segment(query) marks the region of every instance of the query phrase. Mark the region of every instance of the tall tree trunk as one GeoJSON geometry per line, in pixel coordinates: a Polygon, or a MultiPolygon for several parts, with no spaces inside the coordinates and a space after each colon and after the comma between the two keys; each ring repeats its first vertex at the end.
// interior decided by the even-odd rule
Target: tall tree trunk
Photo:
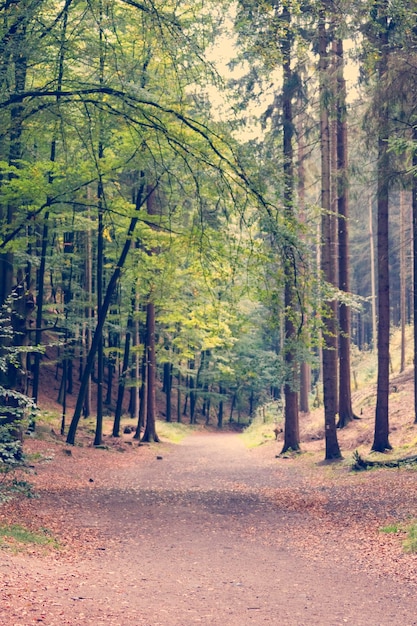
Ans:
{"type": "MultiPolygon", "coordinates": [[[[85,286],[88,304],[85,306],[84,313],[85,322],[83,328],[83,348],[82,361],[84,370],[87,358],[91,345],[92,337],[91,324],[93,316],[93,312],[90,304],[93,300],[93,293],[92,295],[93,285],[92,250],[92,236],[91,231],[89,228],[85,234],[86,252],[86,257],[84,265],[85,269],[85,286]]],[[[92,387],[90,376],[87,381],[85,395],[83,405],[83,414],[85,418],[89,417],[91,413],[92,387]]],[[[82,372],[80,379],[82,381],[82,372]]]]}
{"type": "MultiPolygon", "coordinates": [[[[140,369],[141,373],[140,380],[139,396],[136,400],[136,403],[139,399],[139,405],[137,415],[137,425],[134,439],[140,439],[141,433],[145,426],[147,411],[147,343],[147,338],[145,337],[143,342],[144,348],[144,352],[141,361],[141,367],[140,369]]],[[[139,384],[138,378],[136,378],[136,385],[139,384]]],[[[138,355],[136,358],[136,364],[138,360],[138,355]]]]}
{"type": "Polygon", "coordinates": [[[232,398],[230,409],[229,419],[229,423],[232,423],[233,421],[233,415],[237,400],[237,392],[234,392],[232,398]]]}
{"type": "MultiPolygon", "coordinates": [[[[298,202],[300,215],[299,216],[301,221],[305,222],[305,167],[304,163],[305,159],[305,151],[304,128],[303,120],[301,119],[298,126],[298,202]]],[[[309,413],[309,394],[311,390],[311,369],[310,365],[304,357],[300,365],[300,381],[299,404],[299,410],[303,413],[309,413]]],[[[306,317],[310,312],[304,312],[306,317]]]]}
{"type": "Polygon", "coordinates": [[[155,343],[155,303],[151,300],[147,306],[147,315],[146,319],[147,335],[147,411],[145,431],[142,438],[142,442],[159,442],[159,438],[156,432],[156,366],[155,343]]]}
{"type": "MultiPolygon", "coordinates": [[[[147,407],[145,431],[142,438],[143,442],[159,442],[159,438],[156,432],[156,418],[157,414],[156,401],[156,368],[155,335],[156,331],[155,322],[155,304],[153,300],[153,286],[151,286],[147,308],[146,322],[147,368],[147,407]]],[[[147,206],[147,213],[152,216],[158,214],[158,209],[156,205],[155,190],[148,187],[147,206]]],[[[149,252],[150,257],[156,253],[156,249],[152,248],[149,252]]]]}
{"type": "MultiPolygon", "coordinates": [[[[104,352],[103,337],[104,319],[102,325],[99,318],[101,314],[103,298],[104,272],[104,189],[101,171],[101,165],[104,155],[104,147],[103,138],[104,126],[101,113],[99,113],[99,136],[98,151],[97,155],[98,159],[98,167],[100,167],[97,191],[98,213],[97,250],[96,269],[97,291],[97,307],[98,323],[101,327],[100,336],[97,347],[97,394],[96,417],[96,425],[94,443],[97,446],[102,444],[103,414],[103,392],[104,370],[104,352]]],[[[103,32],[103,7],[102,0],[99,1],[99,82],[101,87],[104,83],[105,55],[105,47],[106,45],[103,32]]]]}
{"type": "MultiPolygon", "coordinates": [[[[320,84],[320,131],[321,153],[321,173],[322,233],[321,267],[325,280],[331,285],[336,286],[335,257],[334,220],[331,214],[330,173],[330,138],[329,115],[327,106],[328,96],[327,76],[328,66],[327,34],[326,29],[325,12],[321,9],[319,23],[320,84]]],[[[325,456],[326,460],[339,459],[341,455],[337,437],[336,423],[337,405],[337,350],[336,301],[332,300],[325,303],[326,307],[324,322],[322,359],[323,367],[323,386],[325,421],[325,441],[326,449],[325,456]]]]}
{"type": "Polygon", "coordinates": [[[171,399],[172,383],[172,363],[164,363],[164,388],[166,396],[166,421],[171,423],[172,419],[172,403],[171,399]]]}
{"type": "MultiPolygon", "coordinates": [[[[36,319],[35,346],[41,345],[42,341],[43,305],[46,262],[49,233],[49,209],[44,213],[41,247],[41,255],[38,276],[37,310],[36,319]]],[[[67,30],[68,16],[68,4],[65,4],[63,11],[63,21],[58,58],[57,92],[61,92],[64,72],[64,59],[66,47],[65,46],[67,30]]],[[[35,404],[38,399],[40,364],[41,356],[39,352],[35,351],[34,359],[33,380],[33,388],[32,393],[35,404]]],[[[55,126],[51,143],[50,156],[50,162],[55,164],[58,126],[55,126]]],[[[57,110],[59,108],[60,96],[58,95],[56,99],[57,110]]],[[[48,177],[51,184],[54,179],[51,172],[48,177]]],[[[49,206],[51,202],[51,198],[47,198],[47,205],[49,206]]]]}
{"type": "Polygon", "coordinates": [[[177,393],[177,422],[181,424],[181,382],[182,378],[181,376],[181,372],[178,365],[178,373],[177,378],[178,382],[177,393]]]}
{"type": "MultiPolygon", "coordinates": [[[[97,305],[98,325],[101,329],[97,347],[97,393],[96,416],[96,424],[94,445],[102,445],[103,412],[103,385],[104,373],[103,334],[104,320],[101,322],[100,318],[103,298],[103,276],[104,254],[104,239],[103,235],[104,227],[103,219],[104,215],[103,204],[103,189],[101,179],[98,188],[98,221],[97,244],[97,257],[96,261],[97,271],[96,277],[97,283],[97,305]]],[[[102,151],[102,145],[100,144],[101,157],[103,156],[102,151]]]]}
{"type": "MultiPolygon", "coordinates": [[[[389,246],[389,157],[388,150],[389,128],[389,119],[388,104],[383,96],[379,93],[378,112],[378,151],[377,174],[377,207],[378,223],[377,246],[378,302],[378,357],[377,396],[375,418],[374,440],[372,446],[373,451],[383,452],[391,448],[389,441],[389,367],[390,363],[389,348],[390,322],[389,246]]],[[[385,0],[374,4],[377,13],[376,26],[379,42],[378,81],[381,88],[384,84],[388,70],[388,33],[387,2],[385,0]]]]}
{"type": "Polygon", "coordinates": [[[130,347],[131,333],[130,329],[133,320],[129,319],[128,324],[128,329],[125,336],[125,341],[122,367],[118,387],[118,392],[115,412],[112,435],[114,437],[120,437],[120,425],[123,408],[124,390],[125,392],[126,379],[129,369],[130,347]]]}
{"type": "Polygon", "coordinates": [[[406,341],[405,337],[406,317],[406,257],[405,216],[405,194],[402,189],[400,192],[400,317],[401,337],[400,372],[403,372],[405,368],[405,361],[406,341]]]}
{"type": "MultiPolygon", "coordinates": [[[[417,424],[417,150],[414,148],[412,159],[413,168],[412,189],[412,219],[413,241],[413,312],[414,332],[413,337],[414,359],[414,423],[417,424]]],[[[413,128],[413,141],[415,146],[417,146],[417,121],[416,119],[413,128]]]]}
{"type": "MultiPolygon", "coordinates": [[[[117,362],[116,355],[116,351],[118,347],[118,339],[115,333],[110,331],[108,334],[108,355],[106,360],[107,364],[107,387],[106,391],[105,404],[110,407],[112,406],[113,390],[113,381],[117,362]]],[[[120,309],[114,313],[120,317],[120,309]]]]}
{"type": "MultiPolygon", "coordinates": [[[[298,392],[299,369],[296,354],[297,333],[294,321],[294,315],[297,308],[295,295],[296,273],[296,260],[292,246],[286,245],[284,252],[284,262],[285,284],[284,293],[285,327],[284,350],[286,370],[286,378],[284,387],[285,409],[284,443],[282,453],[288,450],[299,450],[299,425],[298,392]]],[[[284,204],[285,216],[288,223],[294,223],[294,188],[293,139],[294,130],[293,121],[293,88],[294,81],[291,66],[292,38],[290,25],[291,21],[291,13],[285,4],[282,10],[281,18],[287,25],[286,32],[281,43],[281,48],[283,56],[283,90],[282,94],[283,120],[284,191],[284,204]]]]}
{"type": "Polygon", "coordinates": [[[139,293],[135,293],[135,308],[136,312],[135,329],[135,345],[136,347],[134,361],[134,375],[135,385],[133,389],[134,394],[133,405],[133,416],[137,423],[139,429],[145,425],[146,413],[146,382],[147,378],[146,367],[146,347],[142,356],[139,349],[142,344],[146,346],[146,336],[142,337],[143,334],[146,334],[146,331],[141,333],[141,325],[139,319],[139,312],[141,309],[139,293]],[[145,380],[145,386],[142,384],[145,380]],[[142,402],[144,405],[142,409],[142,402]]]}
{"type": "MultiPolygon", "coordinates": [[[[339,275],[339,289],[347,294],[350,290],[349,279],[349,252],[348,172],[347,130],[346,111],[346,86],[344,75],[343,42],[339,38],[335,43],[335,49],[337,57],[337,110],[336,117],[337,127],[336,131],[337,159],[337,199],[338,221],[339,275]]],[[[342,302],[339,309],[340,332],[339,337],[339,418],[338,427],[342,428],[355,418],[352,407],[351,384],[350,349],[351,335],[351,316],[350,307],[342,302]]]]}
{"type": "MultiPolygon", "coordinates": [[[[196,410],[196,390],[195,392],[196,385],[196,381],[194,375],[190,373],[188,376],[189,393],[190,413],[190,424],[196,424],[196,418],[195,414],[196,410]]],[[[189,370],[194,370],[195,365],[194,360],[191,360],[189,366],[189,370]]]]}
{"type": "MultiPolygon", "coordinates": [[[[224,402],[222,398],[219,402],[218,408],[217,425],[218,429],[222,429],[223,427],[224,407],[224,402]]],[[[220,384],[219,387],[219,395],[220,395],[224,394],[224,390],[222,386],[220,384]]]]}
{"type": "Polygon", "coordinates": [[[371,288],[371,304],[372,326],[372,347],[375,351],[377,344],[377,315],[376,311],[377,305],[376,288],[375,265],[374,237],[373,226],[373,220],[372,199],[369,197],[369,233],[370,255],[371,288]]]}

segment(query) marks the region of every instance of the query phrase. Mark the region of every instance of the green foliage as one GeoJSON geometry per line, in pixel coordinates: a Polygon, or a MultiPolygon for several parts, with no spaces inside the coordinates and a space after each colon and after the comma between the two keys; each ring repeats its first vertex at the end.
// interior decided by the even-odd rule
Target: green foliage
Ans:
{"type": "Polygon", "coordinates": [[[168,423],[165,421],[159,420],[157,425],[157,429],[158,435],[164,439],[166,439],[173,443],[179,443],[186,437],[195,431],[195,427],[188,425],[183,424],[176,422],[172,422],[168,423]]]}
{"type": "Polygon", "coordinates": [[[403,544],[405,552],[410,553],[417,553],[417,522],[407,527],[407,537],[403,544]]]}
{"type": "Polygon", "coordinates": [[[257,409],[255,417],[241,435],[241,437],[248,448],[255,447],[262,445],[275,439],[275,427],[282,428],[284,422],[282,402],[274,401],[263,404],[257,409]]]}
{"type": "Polygon", "coordinates": [[[52,535],[48,529],[44,528],[40,529],[37,531],[33,531],[23,526],[14,523],[13,525],[0,527],[0,545],[10,547],[19,550],[22,543],[22,547],[29,544],[53,548],[58,548],[59,546],[58,542],[52,535]]]}
{"type": "Polygon", "coordinates": [[[0,425],[0,473],[6,473],[22,465],[24,461],[23,449],[21,441],[17,439],[14,432],[18,425],[14,424],[12,428],[11,425],[0,425]]]}
{"type": "Polygon", "coordinates": [[[413,522],[408,524],[393,523],[386,526],[380,528],[380,532],[388,534],[401,534],[402,536],[406,535],[405,539],[402,543],[403,548],[406,553],[417,553],[417,523],[413,522]]]}
{"type": "Polygon", "coordinates": [[[399,532],[400,528],[398,524],[390,524],[388,525],[380,528],[380,530],[381,532],[387,534],[395,534],[399,532]]]}

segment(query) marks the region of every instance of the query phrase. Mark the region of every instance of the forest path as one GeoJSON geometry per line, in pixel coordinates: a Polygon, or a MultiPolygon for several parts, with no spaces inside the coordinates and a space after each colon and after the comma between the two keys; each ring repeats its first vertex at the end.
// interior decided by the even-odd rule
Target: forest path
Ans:
{"type": "Polygon", "coordinates": [[[290,461],[277,461],[272,454],[246,449],[238,436],[230,434],[194,434],[178,445],[167,444],[150,449],[150,460],[143,464],[126,464],[93,475],[88,488],[44,493],[41,504],[45,516],[65,516],[68,533],[77,528],[98,538],[93,548],[66,563],[58,557],[10,555],[0,552],[3,583],[0,593],[0,626],[25,626],[41,623],[51,626],[71,625],[112,626],[190,626],[194,624],[225,626],[273,624],[287,626],[411,626],[417,624],[415,587],[372,571],[357,559],[360,550],[337,544],[337,530],[327,526],[326,518],[316,511],[314,502],[323,498],[320,488],[312,489],[303,475],[290,461]],[[303,502],[302,506],[294,505],[295,500],[303,502]]]}

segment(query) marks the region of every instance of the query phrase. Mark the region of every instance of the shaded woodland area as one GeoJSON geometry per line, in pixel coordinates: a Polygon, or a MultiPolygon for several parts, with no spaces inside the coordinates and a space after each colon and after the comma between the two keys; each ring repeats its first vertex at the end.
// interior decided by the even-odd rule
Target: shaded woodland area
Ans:
{"type": "Polygon", "coordinates": [[[250,420],[258,407],[271,399],[281,399],[284,409],[284,452],[300,448],[300,414],[308,413],[313,402],[323,404],[326,460],[341,458],[337,427],[344,428],[357,417],[351,405],[352,355],[375,350],[379,361],[373,451],[390,450],[389,427],[390,334],[393,327],[401,327],[401,370],[405,369],[405,326],[414,325],[417,297],[416,89],[417,79],[417,15],[414,1],[266,2],[137,2],[133,0],[6,0],[0,3],[0,305],[0,422],[3,460],[20,458],[22,431],[36,429],[36,408],[44,396],[54,392],[61,406],[61,434],[74,445],[80,418],[95,416],[94,446],[102,445],[104,413],[114,416],[113,437],[119,437],[122,414],[131,414],[138,439],[158,442],[156,419],[217,424],[250,420]],[[224,76],[221,61],[229,62],[224,76]]]}

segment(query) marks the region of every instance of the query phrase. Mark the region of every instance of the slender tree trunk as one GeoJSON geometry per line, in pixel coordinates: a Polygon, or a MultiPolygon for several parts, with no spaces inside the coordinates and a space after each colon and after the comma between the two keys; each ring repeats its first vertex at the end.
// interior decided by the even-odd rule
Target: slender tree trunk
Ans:
{"type": "MultiPolygon", "coordinates": [[[[417,424],[417,150],[414,150],[412,158],[413,170],[414,174],[412,180],[412,219],[413,241],[413,314],[414,332],[413,336],[414,358],[414,423],[417,424]]],[[[417,147],[417,121],[416,119],[413,128],[413,142],[417,147]]]]}
{"type": "Polygon", "coordinates": [[[104,376],[103,343],[103,335],[102,331],[104,326],[104,319],[102,323],[100,319],[103,297],[103,284],[104,240],[103,235],[104,227],[103,220],[104,214],[102,201],[103,195],[103,190],[101,180],[98,189],[98,222],[97,245],[97,258],[96,262],[97,268],[97,300],[98,324],[101,328],[101,334],[97,348],[97,386],[96,425],[94,445],[102,445],[103,413],[103,380],[104,376]]]}
{"type": "Polygon", "coordinates": [[[171,399],[172,383],[172,363],[164,363],[164,383],[166,399],[166,421],[171,423],[172,419],[172,403],[171,399]]]}
{"type": "Polygon", "coordinates": [[[188,374],[185,381],[186,385],[185,384],[186,389],[184,403],[182,414],[185,417],[187,417],[188,407],[189,396],[190,382],[190,377],[188,374]]]}
{"type": "Polygon", "coordinates": [[[109,331],[108,336],[108,355],[106,360],[107,362],[107,387],[105,401],[106,405],[112,407],[113,387],[113,382],[116,364],[115,351],[114,349],[117,348],[117,339],[115,333],[109,331]]]}
{"type": "Polygon", "coordinates": [[[147,416],[145,430],[142,439],[143,442],[159,442],[159,438],[156,432],[156,369],[155,346],[155,305],[151,300],[147,306],[147,317],[146,319],[147,333],[147,416]]]}
{"type": "MultiPolygon", "coordinates": [[[[326,82],[328,67],[327,35],[325,21],[325,12],[321,9],[319,24],[320,83],[320,115],[321,161],[322,239],[321,266],[324,278],[331,285],[336,285],[335,261],[335,244],[333,230],[334,220],[331,214],[330,179],[330,136],[329,117],[327,105],[328,95],[328,88],[326,82]]],[[[337,353],[336,302],[332,300],[325,303],[327,308],[324,320],[322,361],[323,365],[323,392],[324,396],[326,460],[340,459],[341,455],[337,437],[336,423],[337,405],[337,353]]]]}
{"type": "MultiPolygon", "coordinates": [[[[218,412],[217,421],[217,425],[218,429],[222,429],[223,427],[224,407],[224,403],[222,399],[219,401],[218,412]]],[[[219,393],[220,395],[224,394],[224,390],[220,384],[219,389],[219,393]]]]}
{"type": "MultiPolygon", "coordinates": [[[[156,431],[156,418],[157,414],[156,401],[156,360],[155,335],[156,331],[155,318],[155,304],[153,300],[153,287],[151,287],[147,307],[146,325],[147,331],[146,335],[147,355],[147,407],[145,431],[142,438],[143,442],[160,442],[156,431]]],[[[154,189],[148,188],[147,207],[148,214],[152,216],[157,214],[157,210],[154,189]]],[[[156,249],[154,248],[149,251],[150,256],[156,253],[156,249]]]]}
{"type": "Polygon", "coordinates": [[[177,422],[181,424],[181,378],[182,380],[180,369],[178,369],[178,374],[177,378],[178,382],[177,393],[177,422]]]}
{"type": "Polygon", "coordinates": [[[233,393],[230,409],[229,422],[230,423],[234,422],[233,421],[233,415],[236,404],[237,398],[237,392],[233,393]]]}
{"type": "MultiPolygon", "coordinates": [[[[189,374],[188,378],[189,388],[189,393],[190,415],[190,424],[195,424],[196,422],[195,412],[196,406],[196,392],[195,390],[196,386],[196,382],[195,378],[193,374],[189,374]]],[[[193,359],[189,365],[189,369],[194,371],[195,364],[193,359]]]]}
{"type": "MultiPolygon", "coordinates": [[[[99,176],[97,192],[98,212],[97,253],[96,268],[97,290],[97,307],[98,323],[101,327],[100,336],[97,347],[97,385],[96,426],[95,432],[94,445],[97,446],[102,444],[103,427],[103,392],[104,370],[104,350],[103,337],[104,319],[102,324],[100,318],[102,309],[104,277],[104,189],[101,171],[98,171],[99,176]]],[[[102,0],[99,0],[99,78],[100,86],[104,85],[105,53],[105,49],[106,45],[103,32],[103,7],[102,0]]],[[[102,160],[104,156],[104,148],[103,137],[104,127],[101,114],[99,114],[99,125],[98,162],[100,169],[102,160]]]]}
{"type": "MultiPolygon", "coordinates": [[[[304,127],[303,117],[299,120],[297,132],[298,136],[298,194],[299,218],[304,224],[305,220],[305,150],[304,127]]],[[[309,413],[309,396],[311,389],[311,369],[310,365],[304,357],[300,364],[300,381],[299,404],[299,410],[303,413],[309,413]]],[[[309,315],[310,311],[304,311],[305,318],[309,315]]],[[[306,339],[304,330],[304,339],[306,339]]],[[[307,345],[305,349],[307,353],[307,345]]]]}
{"type": "Polygon", "coordinates": [[[372,326],[372,348],[375,349],[377,344],[377,316],[376,311],[377,305],[376,288],[375,265],[374,237],[373,228],[373,222],[372,199],[369,197],[369,232],[370,254],[371,285],[371,304],[372,326]]]}
{"type": "MultiPolygon", "coordinates": [[[[38,276],[37,310],[36,319],[35,346],[39,346],[42,342],[43,304],[44,296],[44,290],[47,250],[49,235],[49,210],[46,210],[44,215],[41,246],[41,255],[38,276]]],[[[57,92],[61,91],[64,72],[64,62],[66,37],[68,17],[68,5],[66,4],[63,10],[63,22],[58,60],[57,92]]],[[[32,391],[34,402],[37,403],[38,399],[40,365],[41,355],[35,350],[34,360],[33,379],[33,386],[32,391]]],[[[57,126],[53,132],[50,153],[50,162],[54,163],[56,159],[56,144],[57,126]]],[[[57,96],[56,100],[57,108],[59,108],[60,96],[57,96]]],[[[52,172],[48,176],[50,184],[53,180],[52,172]]],[[[50,205],[51,200],[48,198],[47,204],[50,205]]]]}
{"type": "Polygon", "coordinates": [[[146,417],[146,413],[147,409],[146,405],[147,401],[146,388],[147,381],[146,354],[146,337],[142,338],[140,323],[138,317],[139,312],[141,307],[138,292],[135,296],[136,318],[135,323],[135,344],[136,348],[135,357],[135,369],[134,378],[135,380],[133,406],[133,416],[136,420],[139,428],[144,428],[146,417]],[[139,349],[142,342],[145,347],[143,355],[141,357],[139,349]]]}
{"type": "MultiPolygon", "coordinates": [[[[37,307],[36,316],[35,346],[41,345],[42,339],[43,307],[44,294],[45,274],[47,250],[49,234],[49,211],[46,211],[44,217],[41,245],[41,255],[38,273],[37,307]]],[[[40,368],[41,354],[35,350],[34,356],[33,379],[32,395],[35,403],[38,401],[40,368]]],[[[55,141],[53,141],[51,149],[51,155],[55,161],[55,141]]]]}
{"type": "MultiPolygon", "coordinates": [[[[143,343],[144,345],[144,352],[142,357],[141,366],[141,371],[139,395],[139,409],[137,417],[137,425],[136,432],[134,438],[140,439],[141,433],[145,426],[147,411],[147,343],[146,345],[147,339],[145,336],[143,343]]],[[[137,384],[139,384],[139,380],[137,380],[137,384]]]]}
{"type": "MultiPolygon", "coordinates": [[[[284,250],[285,259],[284,264],[285,279],[284,296],[285,319],[284,324],[285,331],[284,348],[286,371],[286,379],[284,387],[285,409],[284,443],[282,453],[290,449],[295,451],[299,449],[299,425],[298,392],[299,369],[296,354],[297,333],[294,320],[294,316],[297,309],[295,293],[296,275],[296,262],[293,248],[287,244],[284,250]]],[[[294,192],[293,137],[294,133],[293,118],[293,89],[294,81],[291,66],[292,38],[290,25],[291,21],[291,15],[288,7],[284,4],[281,17],[288,27],[281,43],[283,58],[283,90],[282,94],[283,110],[283,146],[284,168],[284,207],[286,219],[288,223],[294,222],[294,192]]]]}
{"type": "MultiPolygon", "coordinates": [[[[337,198],[338,222],[339,272],[339,289],[347,294],[350,290],[349,277],[349,243],[348,220],[349,216],[348,205],[348,161],[346,107],[346,86],[344,75],[343,42],[339,38],[335,44],[337,59],[337,113],[336,117],[337,125],[337,198]]],[[[339,418],[338,427],[342,428],[355,418],[352,407],[351,384],[350,349],[351,337],[351,316],[350,307],[342,302],[339,309],[340,334],[339,339],[339,418]]]]}
{"type": "MultiPolygon", "coordinates": [[[[372,446],[373,451],[383,452],[391,448],[389,441],[389,368],[390,364],[389,347],[390,323],[389,247],[389,157],[388,150],[389,128],[389,115],[387,102],[379,95],[378,161],[377,166],[377,204],[378,222],[377,245],[378,289],[378,359],[377,392],[374,438],[372,446]]],[[[388,40],[387,1],[375,2],[375,7],[377,11],[377,24],[379,43],[378,81],[380,86],[384,85],[388,68],[388,40]]]]}
{"type": "Polygon", "coordinates": [[[405,226],[405,203],[404,192],[402,189],[400,192],[400,315],[401,337],[400,372],[403,372],[405,368],[405,361],[406,341],[405,337],[406,319],[406,249],[405,226]]]}
{"type": "Polygon", "coordinates": [[[125,392],[126,379],[129,369],[130,347],[131,333],[129,329],[133,321],[129,320],[128,323],[128,329],[125,336],[125,341],[123,357],[122,369],[119,381],[118,389],[118,393],[115,412],[112,435],[114,437],[120,437],[120,425],[123,408],[124,390],[125,392]]]}

